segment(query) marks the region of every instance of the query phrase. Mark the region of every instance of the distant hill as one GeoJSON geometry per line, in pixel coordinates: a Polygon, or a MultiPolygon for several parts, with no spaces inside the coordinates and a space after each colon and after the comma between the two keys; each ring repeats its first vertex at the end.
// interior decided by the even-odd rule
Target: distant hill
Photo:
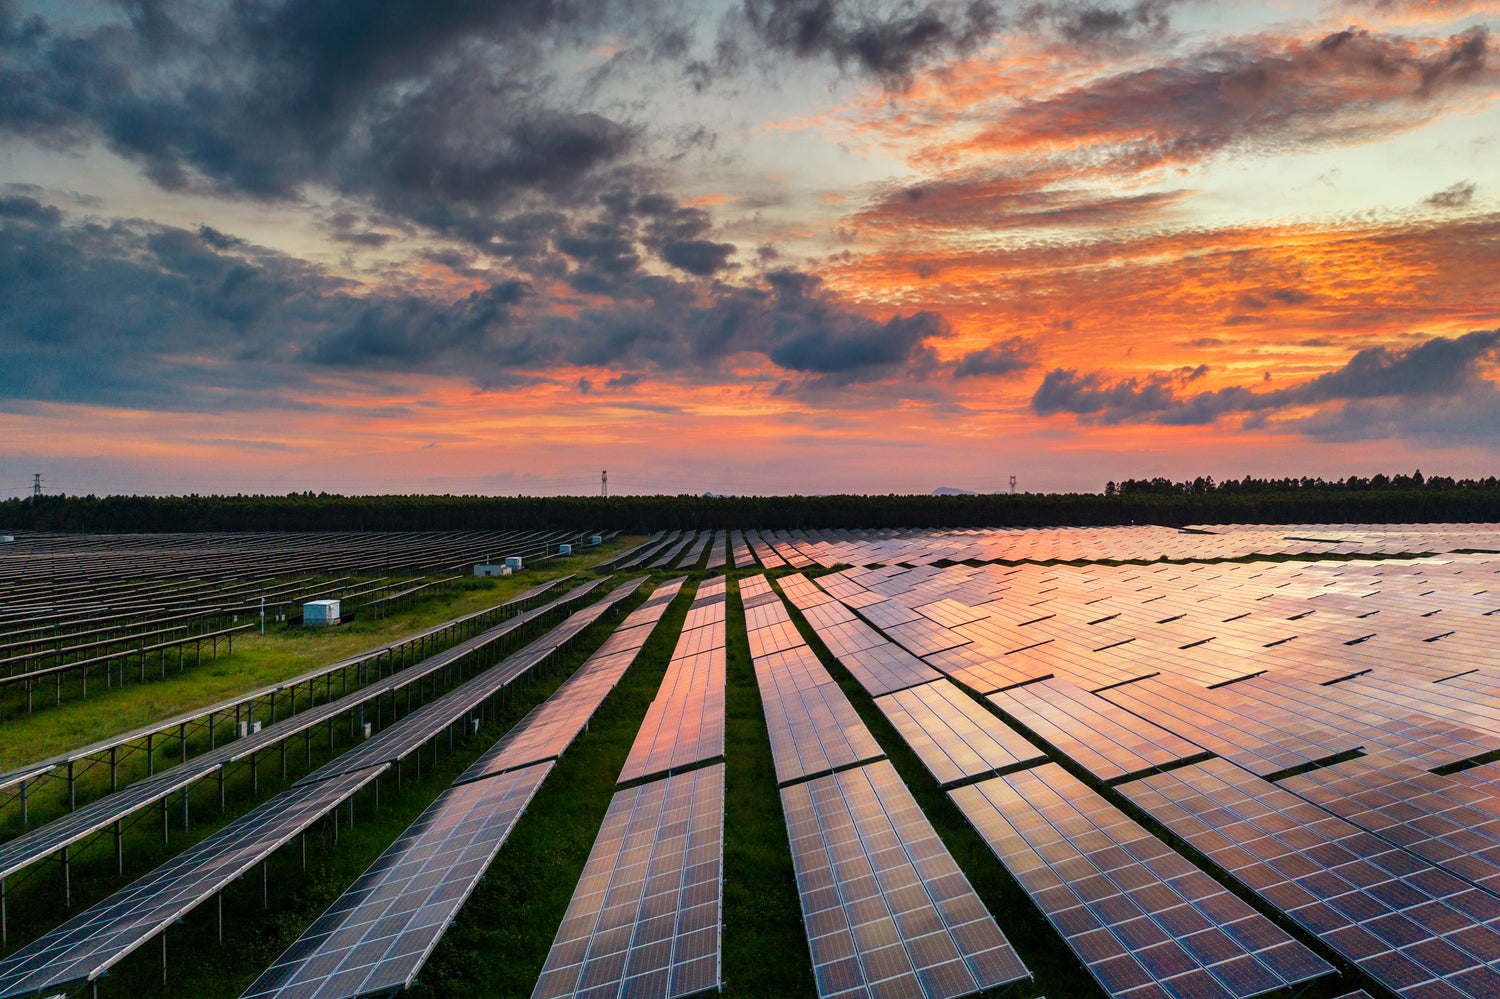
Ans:
{"type": "Polygon", "coordinates": [[[959,496],[978,495],[976,492],[947,486],[940,486],[932,491],[930,495],[937,496],[959,496]]]}

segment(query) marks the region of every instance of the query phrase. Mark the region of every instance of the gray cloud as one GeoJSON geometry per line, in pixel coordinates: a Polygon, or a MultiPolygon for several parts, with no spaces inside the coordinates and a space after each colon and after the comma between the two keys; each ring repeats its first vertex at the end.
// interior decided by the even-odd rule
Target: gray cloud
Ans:
{"type": "MultiPolygon", "coordinates": [[[[621,291],[608,305],[577,303],[565,314],[551,308],[526,280],[506,276],[451,301],[393,288],[369,290],[205,225],[197,232],[139,221],[77,224],[34,199],[8,199],[0,228],[0,398],[77,401],[155,409],[284,407],[325,373],[426,372],[461,378],[481,387],[527,384],[567,366],[605,366],[621,373],[604,387],[622,389],[651,374],[691,382],[734,377],[729,362],[738,355],[758,355],[801,384],[825,388],[923,376],[935,367],[928,340],[947,335],[947,324],[930,312],[873,319],[845,307],[811,275],[791,270],[773,271],[760,284],[699,286],[640,272],[626,244],[613,242],[611,224],[635,218],[640,205],[615,203],[630,213],[603,212],[591,249],[573,247],[579,267],[568,276],[577,284],[613,278],[621,291]]],[[[676,204],[664,201],[646,207],[680,218],[676,204]]]]}
{"type": "Polygon", "coordinates": [[[1340,368],[1288,388],[1259,392],[1236,386],[1196,393],[1183,390],[1208,370],[1203,366],[1110,381],[1103,373],[1058,368],[1048,372],[1032,397],[1031,408],[1041,416],[1071,413],[1086,421],[1104,423],[1147,422],[1165,425],[1203,425],[1232,414],[1245,414],[1253,426],[1268,426],[1276,412],[1304,406],[1320,407],[1317,415],[1282,421],[1275,426],[1316,435],[1350,434],[1359,424],[1359,414],[1383,414],[1380,419],[1369,419],[1365,433],[1374,436],[1394,436],[1396,426],[1418,430],[1417,414],[1469,412],[1461,423],[1485,422],[1490,414],[1500,414],[1495,387],[1482,376],[1486,366],[1495,362],[1500,348],[1500,330],[1476,331],[1455,338],[1433,337],[1403,350],[1381,346],[1362,349],[1340,368]]]}
{"type": "Polygon", "coordinates": [[[1473,199],[1478,186],[1472,181],[1460,181],[1441,191],[1436,192],[1424,199],[1424,203],[1430,206],[1438,208],[1462,208],[1468,206],[1473,199]]]}
{"type": "Polygon", "coordinates": [[[0,196],[0,219],[5,219],[54,224],[62,220],[62,212],[54,206],[44,205],[35,198],[20,196],[0,196]]]}
{"type": "Polygon", "coordinates": [[[1033,352],[1029,346],[1018,338],[1011,339],[970,352],[959,359],[954,369],[954,376],[958,378],[979,376],[1004,377],[1025,371],[1034,365],[1033,352]]]}
{"type": "Polygon", "coordinates": [[[1128,6],[1111,6],[1092,3],[1037,3],[1022,9],[1017,22],[1024,28],[1034,30],[1039,27],[1048,27],[1070,43],[1080,46],[1092,46],[1158,36],[1166,33],[1170,28],[1169,11],[1173,0],[1141,0],[1128,6]]]}
{"type": "Polygon", "coordinates": [[[786,52],[803,59],[828,59],[841,68],[849,67],[878,78],[895,88],[904,86],[913,72],[929,61],[968,51],[994,33],[1001,21],[997,7],[988,0],[968,0],[964,3],[935,1],[920,7],[904,2],[885,4],[855,0],[744,0],[743,15],[752,37],[773,51],[786,52]]]}

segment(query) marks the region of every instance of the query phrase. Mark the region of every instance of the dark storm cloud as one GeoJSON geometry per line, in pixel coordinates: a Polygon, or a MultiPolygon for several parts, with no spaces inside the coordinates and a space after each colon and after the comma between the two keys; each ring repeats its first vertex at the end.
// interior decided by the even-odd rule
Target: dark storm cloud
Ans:
{"type": "MultiPolygon", "coordinates": [[[[66,148],[99,138],[168,191],[199,187],[257,198],[297,198],[310,183],[373,199],[380,207],[452,236],[482,243],[495,235],[486,217],[526,197],[567,206],[608,179],[647,172],[639,126],[563,100],[549,75],[552,58],[613,34],[647,37],[653,60],[691,61],[689,15],[663,14],[613,0],[522,0],[509,4],[470,0],[251,1],[189,8],[150,0],[122,2],[125,19],[82,29],[52,29],[37,17],[21,18],[16,0],[0,0],[0,129],[66,148]]],[[[835,0],[748,0],[740,16],[758,50],[779,56],[826,59],[886,78],[900,77],[926,60],[964,49],[994,30],[995,12],[985,3],[884,6],[835,0]]],[[[691,257],[700,274],[711,261],[701,246],[691,257]]]]}
{"type": "Polygon", "coordinates": [[[707,277],[729,266],[729,259],[737,248],[731,243],[718,243],[705,240],[683,240],[664,243],[660,252],[662,259],[680,269],[698,276],[707,277]]]}
{"type": "Polygon", "coordinates": [[[55,224],[62,220],[62,212],[54,206],[44,205],[35,198],[23,196],[8,196],[0,195],[0,219],[9,219],[42,223],[55,224]]]}
{"type": "Polygon", "coordinates": [[[1359,350],[1344,367],[1320,376],[1298,388],[1283,390],[1298,401],[1320,402],[1331,399],[1410,395],[1451,395],[1482,382],[1479,373],[1483,361],[1494,361],[1496,348],[1500,343],[1500,330],[1471,332],[1453,339],[1436,337],[1403,350],[1395,350],[1382,346],[1359,350]]]}
{"type": "Polygon", "coordinates": [[[855,69],[881,79],[891,86],[903,86],[914,70],[931,61],[968,51],[994,33],[1001,21],[997,9],[989,0],[970,0],[966,3],[888,4],[850,0],[744,0],[744,17],[751,33],[761,45],[805,59],[828,59],[839,67],[855,69]]]}
{"type": "Polygon", "coordinates": [[[1033,366],[1034,362],[1031,348],[1017,337],[974,351],[963,356],[955,366],[954,376],[958,378],[980,376],[1003,377],[1019,373],[1033,366]]]}
{"type": "Polygon", "coordinates": [[[1169,13],[1173,0],[1142,0],[1132,5],[1117,6],[1088,3],[1037,3],[1022,9],[1017,19],[1020,26],[1029,30],[1046,26],[1074,45],[1089,46],[1163,35],[1170,29],[1169,13]]]}
{"type": "MultiPolygon", "coordinates": [[[[508,324],[511,308],[535,292],[527,283],[509,280],[472,293],[458,302],[445,305],[418,296],[377,300],[358,312],[347,328],[317,342],[309,358],[321,364],[400,370],[418,369],[451,351],[477,357],[493,351],[490,338],[493,331],[508,324]]],[[[503,349],[505,366],[522,366],[546,359],[524,342],[513,342],[503,349]]]]}
{"type": "MultiPolygon", "coordinates": [[[[653,371],[689,381],[730,378],[733,359],[756,355],[790,375],[847,384],[920,376],[934,368],[929,339],[946,335],[946,324],[930,312],[874,319],[847,309],[810,275],[782,269],[755,286],[713,285],[710,289],[638,272],[622,246],[601,235],[592,250],[572,249],[602,281],[611,267],[622,293],[605,304],[558,314],[523,279],[505,278],[447,301],[394,289],[368,290],[208,226],[192,231],[144,222],[74,223],[34,199],[8,198],[0,215],[0,397],[15,400],[57,400],[154,409],[254,408],[292,405],[297,393],[313,394],[317,372],[422,372],[461,378],[481,387],[532,383],[566,366],[600,366],[626,373],[605,387],[622,388],[653,371]]],[[[655,218],[682,218],[675,203],[648,204],[655,218]]],[[[600,217],[637,220],[634,203],[600,217]]]]}
{"type": "Polygon", "coordinates": [[[762,287],[718,285],[708,303],[693,295],[664,296],[605,309],[587,309],[565,320],[554,317],[538,322],[550,337],[569,346],[562,358],[572,364],[629,369],[644,362],[665,373],[690,380],[720,380],[734,377],[727,363],[742,355],[760,355],[782,369],[804,378],[794,385],[842,386],[886,380],[924,377],[936,368],[935,356],[925,341],[949,335],[947,324],[935,314],[922,312],[879,320],[854,312],[826,291],[817,277],[785,268],[767,273],[762,287]]]}
{"type": "Polygon", "coordinates": [[[1031,408],[1040,415],[1052,415],[1063,411],[1094,418],[1103,423],[1115,423],[1169,415],[1185,415],[1193,409],[1196,400],[1211,394],[1205,393],[1184,400],[1178,396],[1177,389],[1207,374],[1207,366],[1152,373],[1143,379],[1129,378],[1111,382],[1099,371],[1081,375],[1075,370],[1058,368],[1048,372],[1032,397],[1031,408]]]}
{"type": "Polygon", "coordinates": [[[1486,366],[1495,363],[1500,345],[1500,330],[1476,331],[1455,338],[1435,337],[1401,350],[1382,346],[1362,349],[1340,368],[1289,388],[1259,392],[1235,386],[1197,393],[1185,392],[1186,386],[1207,372],[1206,366],[1153,373],[1145,377],[1111,380],[1101,372],[1084,373],[1060,368],[1049,371],[1031,399],[1032,411],[1045,416],[1069,412],[1087,421],[1103,423],[1146,422],[1168,425],[1206,425],[1230,414],[1246,414],[1259,426],[1277,412],[1305,406],[1321,407],[1318,415],[1283,424],[1310,433],[1320,428],[1329,433],[1351,433],[1355,414],[1379,412],[1387,415],[1371,424],[1371,435],[1403,413],[1459,412],[1467,405],[1476,418],[1500,412],[1494,386],[1482,376],[1486,366]]]}
{"type": "Polygon", "coordinates": [[[538,69],[547,46],[582,40],[621,21],[610,3],[532,1],[498,4],[456,0],[361,0],[333,5],[306,0],[277,3],[256,0],[176,14],[173,6],[139,2],[127,5],[127,20],[73,32],[49,31],[38,22],[20,23],[9,0],[0,17],[0,129],[65,147],[99,137],[169,191],[197,186],[259,198],[295,198],[311,182],[376,199],[386,209],[456,227],[468,215],[533,192],[566,200],[585,178],[625,159],[635,146],[632,126],[548,100],[546,75],[538,69]]]}
{"type": "Polygon", "coordinates": [[[1441,191],[1436,192],[1424,199],[1424,203],[1430,206],[1440,208],[1462,208],[1468,206],[1472,200],[1477,189],[1477,185],[1471,181],[1460,181],[1441,191]]]}
{"type": "Polygon", "coordinates": [[[910,316],[898,316],[884,323],[859,322],[842,329],[821,322],[784,337],[770,349],[769,357],[780,366],[791,370],[821,374],[845,374],[874,367],[887,367],[903,363],[928,339],[942,335],[943,329],[940,318],[934,313],[920,312],[910,316]]]}

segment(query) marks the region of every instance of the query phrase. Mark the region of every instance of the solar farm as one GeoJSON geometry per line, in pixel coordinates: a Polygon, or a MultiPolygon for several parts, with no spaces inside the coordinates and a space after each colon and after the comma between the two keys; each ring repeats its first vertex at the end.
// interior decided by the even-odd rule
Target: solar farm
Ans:
{"type": "Polygon", "coordinates": [[[1305,524],[973,530],[738,530],[284,534],[16,535],[0,566],[0,997],[181,995],[297,999],[457,995],[661,999],[699,995],[954,999],[967,996],[1139,999],[1495,999],[1500,996],[1500,524],[1305,524]],[[324,630],[301,620],[304,605],[336,599],[347,620],[324,630]],[[512,558],[525,566],[508,578],[476,580],[472,569],[512,558]]]}

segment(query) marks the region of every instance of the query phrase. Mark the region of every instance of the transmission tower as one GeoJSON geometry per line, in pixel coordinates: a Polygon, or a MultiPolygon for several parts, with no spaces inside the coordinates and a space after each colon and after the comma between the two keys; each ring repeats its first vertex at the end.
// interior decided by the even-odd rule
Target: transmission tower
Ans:
{"type": "Polygon", "coordinates": [[[1012,473],[1009,477],[1010,494],[1014,494],[1016,490],[1017,476],[1012,473]]]}
{"type": "Polygon", "coordinates": [[[32,498],[38,498],[42,495],[43,483],[43,477],[41,473],[34,473],[33,479],[32,498]]]}
{"type": "Polygon", "coordinates": [[[601,470],[601,497],[607,498],[608,494],[607,479],[607,470],[601,470]]]}

